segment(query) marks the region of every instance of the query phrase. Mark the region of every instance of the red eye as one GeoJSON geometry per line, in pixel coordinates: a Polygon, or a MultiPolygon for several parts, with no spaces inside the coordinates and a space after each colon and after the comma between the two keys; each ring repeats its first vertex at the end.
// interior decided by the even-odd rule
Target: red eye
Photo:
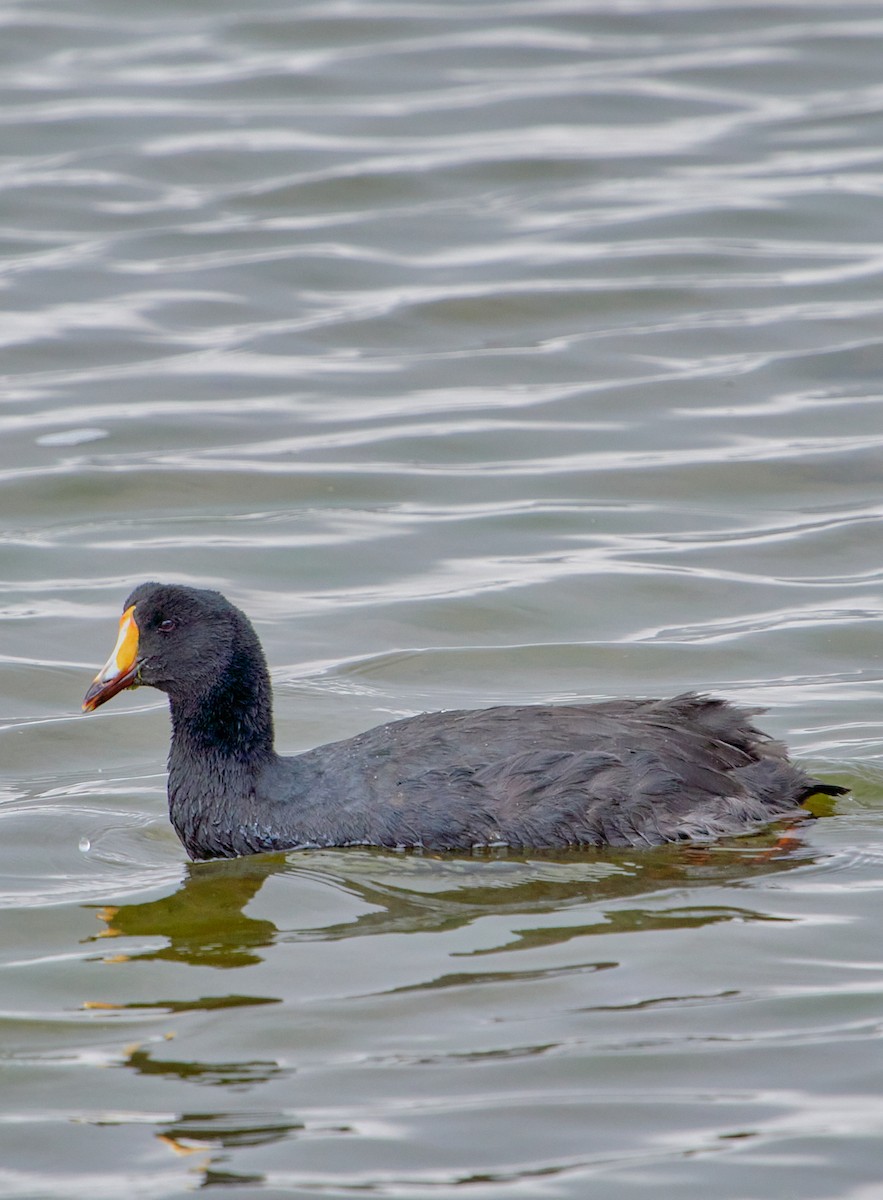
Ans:
{"type": "Polygon", "coordinates": [[[177,628],[177,622],[171,619],[166,619],[159,624],[157,628],[160,632],[169,633],[177,628]]]}

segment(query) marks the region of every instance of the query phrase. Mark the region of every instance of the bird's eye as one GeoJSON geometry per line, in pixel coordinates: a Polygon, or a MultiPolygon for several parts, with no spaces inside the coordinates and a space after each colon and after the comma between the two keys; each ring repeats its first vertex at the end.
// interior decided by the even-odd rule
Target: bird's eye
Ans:
{"type": "Polygon", "coordinates": [[[177,627],[177,622],[172,619],[165,619],[157,627],[159,632],[166,633],[174,631],[177,627]]]}

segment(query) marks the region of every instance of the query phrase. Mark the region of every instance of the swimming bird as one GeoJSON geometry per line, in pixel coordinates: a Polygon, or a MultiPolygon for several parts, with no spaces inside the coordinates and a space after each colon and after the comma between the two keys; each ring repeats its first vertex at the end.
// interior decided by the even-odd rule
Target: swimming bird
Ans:
{"type": "Polygon", "coordinates": [[[459,852],[498,847],[519,851],[607,845],[637,847],[742,834],[800,810],[801,803],[814,794],[840,795],[848,789],[816,780],[789,760],[785,747],[753,726],[753,713],[718,699],[691,693],[668,699],[624,699],[585,704],[508,706],[428,713],[398,720],[294,756],[280,756],[275,749],[270,677],[262,648],[248,617],[217,591],[151,582],[138,586],[125,601],[116,647],[84,696],[83,709],[90,712],[126,688],[152,686],[168,694],[172,728],[168,772],[169,817],[187,853],[196,860],[299,848],[365,846],[459,852]]]}

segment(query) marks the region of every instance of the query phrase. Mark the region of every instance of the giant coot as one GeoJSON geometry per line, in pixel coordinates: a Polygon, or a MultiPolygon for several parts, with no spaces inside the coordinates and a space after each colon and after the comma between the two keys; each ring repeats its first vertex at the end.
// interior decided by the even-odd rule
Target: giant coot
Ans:
{"type": "Polygon", "coordinates": [[[688,693],[668,700],[633,699],[559,706],[503,706],[480,710],[430,713],[396,721],[290,758],[275,753],[270,678],[259,640],[246,616],[217,591],[145,582],[126,599],[115,650],[85,695],[83,709],[90,712],[125,688],[149,685],[168,693],[172,725],[168,793],[171,821],[191,858],[203,859],[293,848],[364,845],[454,851],[488,847],[547,849],[586,846],[640,846],[745,833],[794,811],[813,793],[842,794],[847,789],[818,781],[789,761],[785,747],[753,727],[750,713],[718,699],[688,693]]]}

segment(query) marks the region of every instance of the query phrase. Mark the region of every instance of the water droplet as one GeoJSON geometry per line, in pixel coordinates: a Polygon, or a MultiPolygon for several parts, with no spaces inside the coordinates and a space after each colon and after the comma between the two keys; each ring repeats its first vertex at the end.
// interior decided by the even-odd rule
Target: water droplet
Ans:
{"type": "Polygon", "coordinates": [[[90,851],[91,847],[91,843],[89,838],[85,837],[81,837],[79,841],[79,850],[84,853],[90,851]]]}

